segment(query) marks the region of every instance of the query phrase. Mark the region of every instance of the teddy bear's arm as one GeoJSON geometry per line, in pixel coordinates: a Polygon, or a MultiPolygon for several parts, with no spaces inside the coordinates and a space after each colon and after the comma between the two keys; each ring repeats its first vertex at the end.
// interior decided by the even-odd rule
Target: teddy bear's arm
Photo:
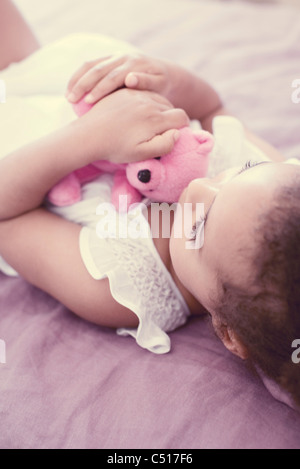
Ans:
{"type": "Polygon", "coordinates": [[[81,198],[81,185],[74,172],[64,178],[53,187],[48,193],[47,198],[52,204],[60,207],[67,206],[79,201],[81,198]]]}

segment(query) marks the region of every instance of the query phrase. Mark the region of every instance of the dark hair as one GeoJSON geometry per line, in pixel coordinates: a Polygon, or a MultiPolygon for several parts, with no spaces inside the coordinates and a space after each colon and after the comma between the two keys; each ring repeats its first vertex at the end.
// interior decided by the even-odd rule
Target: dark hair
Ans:
{"type": "Polygon", "coordinates": [[[259,367],[265,374],[276,382],[290,394],[298,406],[300,406],[300,364],[293,363],[292,358],[293,349],[292,344],[295,339],[300,339],[300,179],[298,171],[290,186],[279,187],[276,192],[274,202],[271,207],[260,220],[255,235],[257,248],[254,262],[255,278],[253,285],[256,291],[253,295],[243,289],[236,287],[230,282],[222,282],[221,302],[215,311],[221,323],[226,325],[234,331],[248,351],[250,361],[255,368],[259,367]]]}

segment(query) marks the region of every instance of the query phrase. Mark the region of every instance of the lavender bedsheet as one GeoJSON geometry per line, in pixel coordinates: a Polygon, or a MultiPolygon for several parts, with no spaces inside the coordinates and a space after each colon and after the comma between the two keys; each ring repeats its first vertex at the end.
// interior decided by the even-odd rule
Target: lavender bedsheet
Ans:
{"type": "MultiPolygon", "coordinates": [[[[0,338],[6,342],[6,364],[0,364],[0,448],[300,448],[300,413],[273,398],[259,378],[252,375],[241,361],[229,354],[214,335],[207,319],[192,319],[187,326],[171,334],[172,352],[164,356],[156,356],[139,348],[132,339],[117,337],[113,331],[91,325],[77,318],[54,300],[20,279],[12,279],[0,274],[0,338]]],[[[254,6],[248,4],[193,0],[126,0],[86,0],[84,12],[81,3],[69,0],[55,1],[41,5],[37,0],[18,0],[20,5],[44,43],[72,32],[86,31],[112,35],[132,42],[149,53],[173,59],[201,74],[214,83],[228,107],[255,131],[279,147],[286,157],[296,157],[300,154],[299,131],[300,104],[292,103],[292,81],[299,77],[300,10],[254,6]]]]}

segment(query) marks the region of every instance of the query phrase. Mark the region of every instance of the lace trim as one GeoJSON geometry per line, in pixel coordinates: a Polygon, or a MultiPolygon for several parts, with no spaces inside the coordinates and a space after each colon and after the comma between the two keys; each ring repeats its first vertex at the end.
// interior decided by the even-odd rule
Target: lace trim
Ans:
{"type": "MultiPolygon", "coordinates": [[[[170,350],[170,341],[165,332],[169,332],[183,325],[190,314],[189,310],[182,296],[160,257],[154,245],[148,223],[140,211],[139,221],[143,230],[147,231],[147,237],[135,239],[129,238],[100,238],[95,231],[84,227],[81,231],[80,240],[80,246],[82,257],[89,272],[96,279],[108,277],[112,295],[119,303],[131,309],[139,318],[139,327],[135,329],[118,329],[118,335],[130,335],[136,338],[139,345],[150,350],[155,353],[165,353],[170,350]]],[[[120,216],[119,223],[123,222],[120,216]]]]}

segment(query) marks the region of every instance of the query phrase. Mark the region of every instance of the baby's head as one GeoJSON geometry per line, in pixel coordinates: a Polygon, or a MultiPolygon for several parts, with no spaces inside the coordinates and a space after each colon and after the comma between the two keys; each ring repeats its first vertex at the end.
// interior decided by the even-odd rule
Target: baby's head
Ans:
{"type": "Polygon", "coordinates": [[[180,200],[180,204],[203,202],[208,215],[205,226],[204,246],[199,250],[195,251],[184,250],[184,240],[171,238],[171,253],[173,264],[178,276],[184,285],[211,315],[215,331],[229,350],[244,359],[248,360],[292,394],[295,401],[300,407],[300,364],[293,363],[292,358],[293,351],[292,344],[300,335],[300,166],[277,163],[267,163],[259,165],[241,173],[234,170],[222,180],[196,180],[191,183],[180,200]]]}
{"type": "Polygon", "coordinates": [[[220,302],[216,312],[220,319],[220,323],[228,325],[236,334],[247,351],[247,355],[252,365],[259,368],[269,377],[290,393],[296,403],[300,408],[300,364],[293,363],[292,356],[295,349],[291,347],[295,340],[300,338],[300,176],[298,171],[287,184],[280,185],[275,193],[273,202],[265,211],[259,219],[254,231],[255,235],[253,240],[256,244],[256,254],[253,258],[253,270],[255,277],[248,291],[222,278],[220,302]]]}

